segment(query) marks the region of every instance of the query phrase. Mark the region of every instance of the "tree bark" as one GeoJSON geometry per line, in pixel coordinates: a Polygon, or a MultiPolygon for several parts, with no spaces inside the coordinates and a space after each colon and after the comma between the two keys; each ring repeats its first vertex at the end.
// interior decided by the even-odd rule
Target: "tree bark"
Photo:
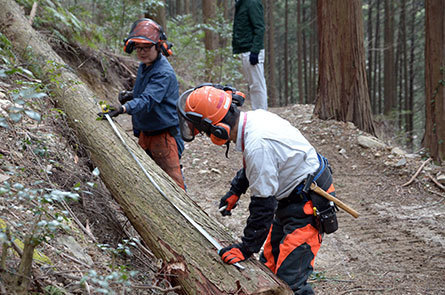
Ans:
{"type": "Polygon", "coordinates": [[[276,67],[275,60],[275,31],[273,15],[274,5],[274,0],[264,0],[265,8],[266,34],[266,67],[265,69],[268,93],[268,99],[269,105],[273,107],[278,105],[277,93],[276,84],[276,76],[275,71],[276,67]]]}
{"type": "Polygon", "coordinates": [[[314,110],[314,114],[323,119],[334,119],[346,122],[351,121],[360,129],[373,134],[375,133],[372,119],[366,79],[365,56],[363,41],[363,24],[361,8],[361,1],[357,0],[344,1],[340,0],[318,1],[319,47],[319,90],[314,110]]]}
{"type": "Polygon", "coordinates": [[[426,117],[425,132],[423,140],[423,146],[427,149],[434,160],[441,162],[445,161],[445,34],[445,2],[442,0],[429,0],[425,2],[426,19],[425,58],[425,67],[426,99],[425,103],[426,113],[426,117]]]}
{"type": "Polygon", "coordinates": [[[297,0],[297,11],[296,9],[297,17],[297,45],[298,43],[297,49],[297,64],[298,70],[297,68],[298,84],[298,103],[302,104],[304,100],[303,82],[303,78],[302,61],[303,56],[302,52],[303,48],[302,40],[303,28],[302,30],[303,25],[301,19],[301,0],[297,0]]]}
{"type": "Polygon", "coordinates": [[[395,77],[396,75],[395,71],[394,58],[394,15],[393,0],[385,0],[385,13],[384,36],[384,114],[389,116],[395,105],[397,84],[395,77]]]}
{"type": "MultiPolygon", "coordinates": [[[[132,224],[155,255],[166,263],[165,270],[174,275],[186,294],[292,294],[289,288],[274,276],[259,262],[252,259],[242,263],[246,268],[242,271],[233,266],[223,264],[213,245],[189,223],[162,195],[149,180],[116,136],[108,122],[96,120],[99,108],[94,98],[95,94],[83,83],[76,83],[81,79],[68,67],[61,67],[58,85],[53,85],[55,97],[81,142],[89,152],[93,162],[100,170],[102,179],[132,224]]],[[[35,74],[44,81],[49,78],[46,73],[51,72],[53,63],[65,66],[64,61],[55,53],[42,36],[29,25],[17,3],[11,0],[0,0],[0,30],[12,43],[13,50],[33,65],[35,74]]],[[[151,160],[148,156],[122,128],[117,127],[129,147],[168,198],[185,212],[217,240],[224,241],[223,246],[233,243],[231,236],[223,230],[221,226],[203,212],[169,176],[151,160]]]]}
{"type": "Polygon", "coordinates": [[[285,0],[285,8],[284,15],[285,13],[284,42],[284,104],[286,107],[289,103],[289,78],[290,80],[289,71],[289,51],[288,32],[289,28],[288,21],[288,0],[285,0]]]}
{"type": "MultiPolygon", "coordinates": [[[[206,60],[205,74],[207,82],[217,82],[214,73],[213,69],[220,66],[221,62],[217,60],[217,56],[215,51],[218,47],[218,36],[214,30],[208,29],[204,29],[205,34],[204,41],[205,48],[206,60]]],[[[212,22],[216,15],[216,0],[202,0],[202,9],[204,22],[207,26],[212,27],[212,22]]]]}
{"type": "Polygon", "coordinates": [[[165,0],[161,0],[163,1],[159,1],[164,3],[164,5],[159,5],[153,4],[156,5],[153,9],[149,9],[145,12],[144,17],[149,18],[155,21],[156,22],[163,28],[164,32],[167,32],[166,22],[165,9],[165,0]]]}

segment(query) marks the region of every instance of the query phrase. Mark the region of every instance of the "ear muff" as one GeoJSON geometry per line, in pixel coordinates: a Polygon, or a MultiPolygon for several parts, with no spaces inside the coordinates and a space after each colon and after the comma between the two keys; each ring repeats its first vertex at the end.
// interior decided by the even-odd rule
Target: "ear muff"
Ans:
{"type": "Polygon", "coordinates": [[[172,55],[173,53],[171,49],[173,45],[173,44],[169,42],[164,40],[160,40],[159,42],[159,46],[161,51],[163,55],[167,57],[172,55]]]}
{"type": "Polygon", "coordinates": [[[230,126],[224,123],[217,123],[215,126],[214,124],[211,132],[210,137],[210,138],[213,143],[217,145],[222,145],[226,143],[229,139],[229,135],[231,130],[230,126]]]}
{"type": "Polygon", "coordinates": [[[124,52],[129,53],[127,54],[131,54],[133,52],[135,44],[136,43],[132,41],[128,41],[128,39],[125,39],[124,42],[125,46],[124,44],[124,52]]]}

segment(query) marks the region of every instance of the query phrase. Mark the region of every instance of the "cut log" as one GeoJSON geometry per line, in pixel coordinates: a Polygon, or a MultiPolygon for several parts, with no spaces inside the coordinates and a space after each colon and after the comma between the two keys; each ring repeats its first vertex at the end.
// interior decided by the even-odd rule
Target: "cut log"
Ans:
{"type": "MultiPolygon", "coordinates": [[[[147,246],[167,264],[167,269],[177,276],[177,281],[187,294],[293,294],[287,285],[277,278],[261,263],[252,259],[241,264],[246,268],[242,271],[235,267],[223,264],[215,249],[159,192],[142,171],[114,133],[108,122],[95,120],[99,109],[94,92],[83,83],[79,84],[80,78],[67,67],[62,67],[58,78],[60,83],[54,85],[57,102],[67,115],[70,125],[76,133],[80,141],[89,152],[93,162],[101,171],[101,178],[147,246]]],[[[64,61],[55,53],[43,37],[31,27],[18,4],[11,0],[0,0],[0,31],[13,43],[13,50],[34,66],[33,71],[42,81],[49,78],[48,73],[54,72],[54,63],[65,65],[64,61]]],[[[171,180],[120,127],[118,127],[127,144],[151,176],[171,200],[224,246],[234,242],[230,235],[217,223],[204,212],[171,180]]]]}

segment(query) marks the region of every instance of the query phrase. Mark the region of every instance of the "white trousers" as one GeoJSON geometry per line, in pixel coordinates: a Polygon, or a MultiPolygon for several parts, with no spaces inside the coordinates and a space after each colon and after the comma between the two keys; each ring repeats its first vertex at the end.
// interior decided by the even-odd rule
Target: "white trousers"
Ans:
{"type": "Polygon", "coordinates": [[[249,60],[250,52],[240,53],[244,74],[247,80],[249,88],[249,93],[251,104],[253,110],[258,109],[262,109],[267,110],[267,90],[266,83],[264,75],[264,63],[265,51],[266,50],[262,49],[259,54],[259,62],[255,65],[251,65],[249,60]]]}

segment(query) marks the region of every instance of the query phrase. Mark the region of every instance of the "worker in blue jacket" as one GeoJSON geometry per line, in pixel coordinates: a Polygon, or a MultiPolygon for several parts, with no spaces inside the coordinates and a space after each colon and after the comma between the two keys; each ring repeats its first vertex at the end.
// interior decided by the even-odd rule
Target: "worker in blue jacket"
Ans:
{"type": "Polygon", "coordinates": [[[165,57],[171,55],[171,47],[161,26],[147,17],[136,21],[132,26],[128,37],[124,41],[124,52],[131,53],[135,50],[140,63],[133,91],[122,91],[119,95],[120,106],[116,107],[108,114],[112,117],[125,113],[131,115],[134,135],[138,137],[138,143],[155,162],[179,185],[184,189],[185,187],[179,160],[184,149],[184,143],[179,132],[179,123],[176,108],[176,103],[179,97],[179,89],[175,72],[165,57]]]}

